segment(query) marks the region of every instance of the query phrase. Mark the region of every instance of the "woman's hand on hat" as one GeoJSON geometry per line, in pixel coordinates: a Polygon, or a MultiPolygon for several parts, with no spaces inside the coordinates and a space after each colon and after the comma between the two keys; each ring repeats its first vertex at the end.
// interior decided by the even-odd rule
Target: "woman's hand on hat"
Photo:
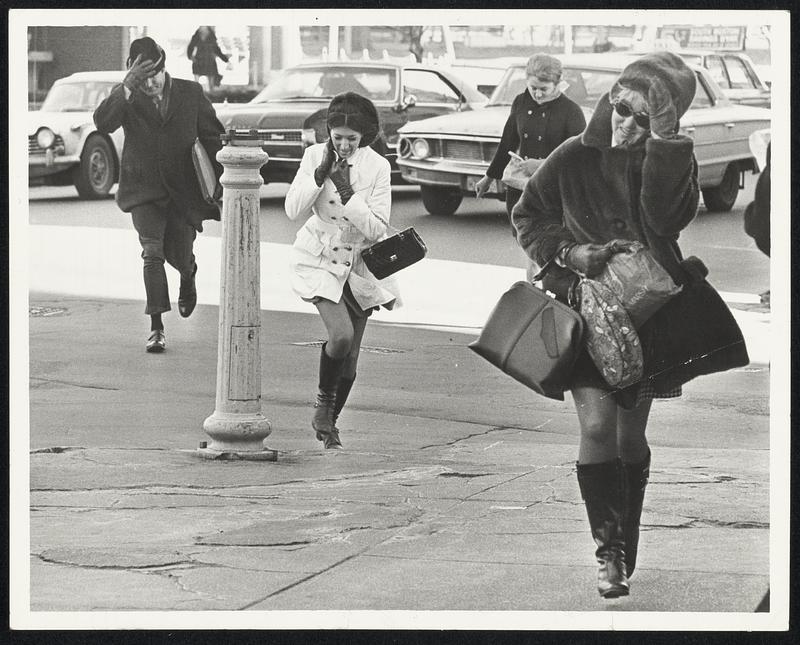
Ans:
{"type": "Polygon", "coordinates": [[[657,138],[669,139],[675,136],[677,129],[677,112],[671,94],[659,78],[651,77],[647,99],[651,133],[657,138]]]}
{"type": "Polygon", "coordinates": [[[314,177],[316,184],[320,187],[323,185],[325,177],[327,177],[330,171],[336,157],[332,142],[329,138],[324,149],[323,156],[320,163],[314,172],[314,177]]]}
{"type": "Polygon", "coordinates": [[[143,84],[145,80],[157,74],[155,62],[149,59],[142,61],[142,54],[139,54],[136,58],[130,65],[127,73],[123,80],[123,85],[132,91],[137,89],[143,84]]]}

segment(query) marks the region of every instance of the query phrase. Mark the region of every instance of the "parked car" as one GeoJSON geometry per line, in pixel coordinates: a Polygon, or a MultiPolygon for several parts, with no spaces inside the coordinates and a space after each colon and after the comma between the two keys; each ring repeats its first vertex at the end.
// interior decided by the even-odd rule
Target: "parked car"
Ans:
{"type": "Polygon", "coordinates": [[[28,113],[29,153],[29,185],[74,185],[82,198],[97,199],[106,197],[118,179],[119,165],[123,141],[122,128],[110,135],[97,132],[93,120],[93,111],[108,95],[113,87],[121,82],[126,72],[105,71],[76,73],[56,81],[49,91],[40,109],[28,113]]]}
{"type": "Polygon", "coordinates": [[[382,132],[374,147],[388,158],[392,165],[393,181],[400,181],[400,175],[395,163],[395,152],[398,129],[407,122],[439,115],[463,112],[485,105],[488,99],[473,86],[445,68],[382,61],[378,62],[335,62],[304,64],[285,69],[250,102],[242,105],[215,105],[218,117],[226,129],[260,129],[266,138],[264,149],[269,154],[269,161],[261,170],[265,182],[291,182],[296,173],[305,148],[327,139],[326,117],[328,104],[334,95],[347,91],[354,91],[369,98],[375,103],[381,118],[382,132]]]}
{"type": "MultiPolygon", "coordinates": [[[[433,118],[408,124],[399,130],[397,164],[406,182],[420,185],[423,204],[430,214],[449,215],[455,213],[464,195],[474,196],[475,184],[484,174],[495,153],[513,100],[526,86],[525,65],[519,64],[509,67],[486,107],[467,113],[433,118]]],[[[681,121],[681,132],[694,138],[699,170],[699,180],[706,208],[713,211],[726,211],[732,208],[746,172],[756,170],[747,140],[753,131],[769,127],[771,114],[767,109],[736,105],[726,98],[704,67],[691,65],[698,77],[695,99],[681,121]]],[[[599,98],[609,90],[621,71],[630,61],[630,56],[611,54],[577,54],[562,57],[564,79],[569,85],[565,93],[583,108],[588,120],[599,98]]],[[[504,199],[504,190],[498,181],[486,195],[504,199]]]]}
{"type": "Polygon", "coordinates": [[[483,59],[463,59],[454,61],[449,64],[450,69],[462,78],[469,78],[480,92],[490,97],[502,78],[507,68],[511,65],[519,63],[524,65],[528,58],[516,57],[503,57],[483,59]]]}
{"type": "Polygon", "coordinates": [[[760,76],[750,58],[742,52],[727,51],[679,50],[675,52],[684,58],[687,62],[703,66],[708,70],[710,75],[718,85],[726,97],[736,103],[759,107],[771,107],[771,91],[768,85],[760,76]]]}

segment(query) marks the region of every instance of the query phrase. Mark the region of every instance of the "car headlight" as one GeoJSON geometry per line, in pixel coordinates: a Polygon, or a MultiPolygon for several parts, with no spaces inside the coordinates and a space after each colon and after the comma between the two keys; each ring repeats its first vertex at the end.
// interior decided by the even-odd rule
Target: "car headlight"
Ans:
{"type": "Polygon", "coordinates": [[[397,153],[400,158],[408,158],[411,154],[411,145],[409,139],[403,138],[405,137],[400,137],[396,145],[397,153]]]}
{"type": "Polygon", "coordinates": [[[48,128],[44,127],[39,129],[36,135],[36,138],[38,146],[43,149],[48,149],[54,144],[55,140],[55,135],[53,131],[48,128]]]}
{"type": "Polygon", "coordinates": [[[423,159],[427,158],[430,154],[430,147],[427,141],[424,139],[419,138],[414,140],[411,145],[412,152],[414,157],[419,159],[423,159]]]}

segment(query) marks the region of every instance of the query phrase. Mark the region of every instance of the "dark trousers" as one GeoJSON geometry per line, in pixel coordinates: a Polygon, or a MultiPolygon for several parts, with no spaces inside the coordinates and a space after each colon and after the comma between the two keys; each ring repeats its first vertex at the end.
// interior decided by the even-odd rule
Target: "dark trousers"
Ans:
{"type": "Polygon", "coordinates": [[[166,272],[164,266],[165,260],[178,271],[183,279],[190,279],[195,270],[195,258],[193,252],[193,245],[197,231],[177,214],[174,204],[169,199],[137,206],[132,209],[132,221],[142,247],[143,275],[147,300],[145,314],[149,315],[162,313],[171,310],[166,272]]]}

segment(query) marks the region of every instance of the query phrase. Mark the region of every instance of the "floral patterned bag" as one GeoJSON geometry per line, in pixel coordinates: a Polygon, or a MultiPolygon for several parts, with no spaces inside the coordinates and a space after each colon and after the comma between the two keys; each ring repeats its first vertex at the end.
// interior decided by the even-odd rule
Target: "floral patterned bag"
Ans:
{"type": "Polygon", "coordinates": [[[643,376],[643,353],[639,337],[629,315],[623,307],[618,298],[608,286],[594,280],[583,278],[579,284],[579,311],[585,322],[585,340],[587,351],[606,382],[612,387],[621,389],[640,381],[643,376]]]}

